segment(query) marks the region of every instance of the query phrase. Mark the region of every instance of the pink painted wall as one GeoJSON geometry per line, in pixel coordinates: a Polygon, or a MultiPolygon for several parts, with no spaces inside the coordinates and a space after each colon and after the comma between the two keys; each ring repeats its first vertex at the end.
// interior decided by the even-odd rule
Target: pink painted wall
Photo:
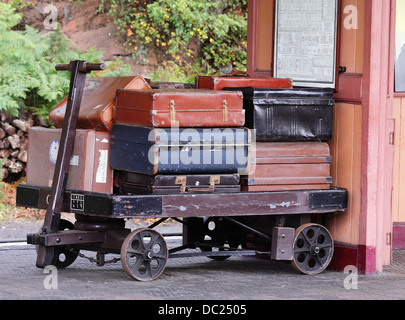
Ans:
{"type": "MultiPolygon", "coordinates": [[[[392,13],[395,7],[395,0],[341,0],[341,17],[339,65],[347,67],[347,72],[339,76],[339,85],[335,97],[337,102],[335,110],[334,129],[334,138],[330,143],[333,158],[332,171],[335,185],[347,188],[349,192],[349,207],[346,213],[330,216],[328,226],[334,238],[342,248],[357,248],[352,263],[362,268],[364,273],[372,273],[377,270],[382,270],[383,266],[391,263],[391,245],[387,240],[392,232],[392,209],[393,163],[394,147],[388,142],[392,130],[393,106],[393,64],[392,13]],[[346,28],[344,23],[348,15],[344,10],[350,6],[357,9],[357,29],[346,28]]],[[[274,15],[274,0],[249,0],[248,61],[248,71],[249,75],[272,75],[274,15]]]]}

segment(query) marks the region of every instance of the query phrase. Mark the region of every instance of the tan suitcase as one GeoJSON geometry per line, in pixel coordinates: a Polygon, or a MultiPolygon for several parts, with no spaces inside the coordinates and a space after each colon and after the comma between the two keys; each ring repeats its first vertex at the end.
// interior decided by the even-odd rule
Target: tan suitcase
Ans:
{"type": "Polygon", "coordinates": [[[243,108],[243,96],[241,92],[218,91],[210,90],[184,89],[154,89],[150,90],[117,90],[116,107],[114,118],[114,123],[166,128],[174,126],[185,127],[239,127],[244,125],[245,121],[245,111],[243,108]]]}
{"type": "Polygon", "coordinates": [[[282,143],[278,142],[270,143],[256,143],[252,156],[251,170],[247,176],[241,176],[242,191],[274,191],[324,189],[329,189],[332,182],[330,171],[331,156],[328,144],[320,142],[300,142],[282,143]]]}
{"type": "MultiPolygon", "coordinates": [[[[102,131],[110,131],[113,121],[115,102],[115,97],[117,89],[152,89],[142,76],[136,76],[134,77],[116,77],[94,78],[87,78],[84,90],[78,119],[77,128],[82,129],[94,129],[102,131]]],[[[49,118],[52,124],[57,128],[62,128],[67,104],[67,96],[49,113],[49,118]]]]}
{"type": "MultiPolygon", "coordinates": [[[[113,171],[109,165],[110,149],[110,133],[92,130],[77,130],[75,140],[73,152],[70,163],[69,174],[67,184],[67,189],[74,190],[80,190],[104,193],[113,193],[113,171]]],[[[62,129],[50,129],[39,127],[34,127],[29,130],[28,151],[28,159],[26,172],[28,184],[40,186],[51,186],[52,183],[62,129]]]]}

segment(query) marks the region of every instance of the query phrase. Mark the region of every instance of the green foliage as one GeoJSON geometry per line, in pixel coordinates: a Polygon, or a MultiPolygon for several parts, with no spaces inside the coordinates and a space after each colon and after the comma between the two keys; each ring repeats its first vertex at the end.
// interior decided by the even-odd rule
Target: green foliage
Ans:
{"type": "Polygon", "coordinates": [[[212,1],[198,0],[110,0],[108,7],[105,0],[101,0],[100,9],[104,7],[114,19],[119,29],[127,34],[127,43],[136,54],[141,44],[151,44],[160,49],[161,56],[157,56],[162,61],[169,59],[180,65],[184,65],[196,58],[197,53],[212,66],[217,69],[230,64],[235,68],[244,70],[246,66],[246,54],[247,22],[246,10],[247,0],[216,0],[212,1]],[[181,57],[189,57],[188,61],[181,57]]]}
{"type": "MultiPolygon", "coordinates": [[[[11,4],[0,2],[0,110],[4,110],[12,116],[18,116],[19,108],[29,108],[46,119],[50,111],[68,92],[70,81],[70,72],[57,72],[54,67],[58,64],[67,63],[71,60],[87,60],[95,63],[100,62],[103,53],[91,49],[83,53],[77,50],[70,49],[71,43],[64,37],[59,29],[47,34],[42,34],[37,30],[26,25],[23,31],[12,29],[18,24],[22,17],[11,4]]],[[[108,71],[114,71],[116,75],[120,65],[115,62],[109,66],[108,71]]],[[[102,74],[107,75],[107,71],[102,74]]]]}
{"type": "Polygon", "coordinates": [[[213,69],[201,59],[199,59],[193,64],[190,63],[183,67],[178,65],[173,61],[168,61],[164,62],[155,70],[149,75],[150,79],[155,82],[169,82],[194,83],[196,75],[206,75],[215,73],[213,69]]]}
{"type": "Polygon", "coordinates": [[[28,2],[25,0],[3,0],[3,2],[5,2],[11,5],[12,7],[18,9],[16,10],[20,10],[27,7],[33,7],[34,4],[32,2],[28,2]]]}

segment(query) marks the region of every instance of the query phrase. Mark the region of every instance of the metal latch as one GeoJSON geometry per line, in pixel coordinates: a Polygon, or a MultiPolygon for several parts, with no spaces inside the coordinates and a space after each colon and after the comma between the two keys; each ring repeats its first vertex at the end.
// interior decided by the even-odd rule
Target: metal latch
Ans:
{"type": "Polygon", "coordinates": [[[220,176],[210,176],[210,189],[215,189],[215,185],[218,184],[220,184],[220,176]]]}
{"type": "Polygon", "coordinates": [[[223,100],[223,122],[227,122],[228,120],[228,112],[227,101],[225,100],[223,100]]]}
{"type": "Polygon", "coordinates": [[[185,176],[179,176],[175,178],[175,184],[177,185],[181,185],[180,190],[181,193],[185,193],[186,191],[186,187],[187,177],[185,176]]]}
{"type": "Polygon", "coordinates": [[[176,121],[175,118],[175,101],[173,100],[171,100],[170,105],[170,120],[171,122],[175,122],[176,121]]]}
{"type": "Polygon", "coordinates": [[[395,146],[395,136],[396,126],[395,119],[389,119],[388,118],[387,123],[389,130],[389,145],[395,146]]]}

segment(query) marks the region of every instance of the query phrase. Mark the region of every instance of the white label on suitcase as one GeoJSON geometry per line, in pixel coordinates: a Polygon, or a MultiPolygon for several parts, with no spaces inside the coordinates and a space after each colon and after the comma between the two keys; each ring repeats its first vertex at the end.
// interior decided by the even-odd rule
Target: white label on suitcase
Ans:
{"type": "MultiPolygon", "coordinates": [[[[56,164],[58,154],[60,143],[58,140],[55,140],[51,142],[49,149],[49,157],[50,161],[54,164],[56,164]]],[[[71,157],[70,164],[70,165],[74,166],[78,166],[79,164],[79,157],[78,155],[74,155],[71,157]]]]}
{"type": "Polygon", "coordinates": [[[78,155],[74,155],[71,157],[70,164],[72,166],[78,166],[79,164],[79,157],[78,155]]]}
{"type": "Polygon", "coordinates": [[[108,154],[108,150],[99,150],[100,154],[99,160],[98,162],[98,166],[96,174],[96,183],[106,183],[107,181],[107,174],[108,154]]]}
{"type": "Polygon", "coordinates": [[[54,164],[56,164],[59,147],[59,143],[60,144],[58,140],[55,140],[51,142],[49,149],[49,157],[50,161],[54,164]]]}

